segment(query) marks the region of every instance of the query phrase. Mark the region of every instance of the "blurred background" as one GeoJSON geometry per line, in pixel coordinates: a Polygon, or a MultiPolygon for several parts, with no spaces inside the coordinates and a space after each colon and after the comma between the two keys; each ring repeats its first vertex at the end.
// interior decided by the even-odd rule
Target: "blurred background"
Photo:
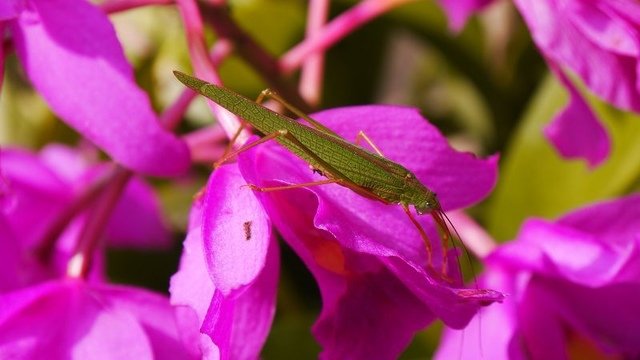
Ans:
{"type": "MultiPolygon", "coordinates": [[[[617,197],[640,189],[640,119],[635,115],[617,110],[588,95],[589,102],[612,135],[614,146],[612,156],[601,166],[591,171],[583,161],[567,161],[560,158],[543,137],[541,130],[568,100],[566,92],[549,73],[518,13],[509,1],[499,1],[471,20],[460,33],[450,32],[444,14],[434,1],[415,1],[388,13],[357,30],[327,52],[323,93],[319,109],[348,105],[377,103],[400,104],[416,107],[448,136],[454,147],[483,156],[496,153],[501,155],[499,182],[491,197],[468,211],[498,242],[507,241],[515,236],[523,219],[533,216],[553,218],[571,209],[598,200],[617,197]]],[[[152,6],[115,14],[111,16],[128,58],[135,68],[138,84],[148,91],[158,113],[169,106],[184,89],[171,74],[173,69],[192,72],[181,19],[175,6],[152,6]]],[[[109,250],[108,274],[116,282],[135,284],[168,294],[169,277],[176,271],[192,198],[208,179],[210,168],[203,166],[193,168],[189,176],[175,181],[153,179],[175,238],[173,250],[165,252],[109,250]]],[[[316,358],[319,349],[309,331],[321,307],[318,290],[306,268],[286,246],[282,246],[283,257],[276,320],[264,351],[265,359],[281,359],[297,353],[299,358],[316,358]]],[[[37,149],[51,142],[78,144],[79,136],[55,117],[27,81],[14,56],[7,59],[4,85],[0,98],[0,147],[15,146],[37,149]]],[[[301,0],[230,0],[232,16],[243,29],[276,57],[303,39],[308,2],[301,0]]],[[[222,63],[221,72],[225,86],[254,99],[267,85],[257,72],[239,57],[233,56],[222,63]]],[[[418,335],[404,355],[406,359],[425,358],[436,346],[441,324],[435,324],[418,335]]],[[[200,96],[191,106],[178,132],[184,134],[216,121],[200,96]]],[[[331,17],[354,5],[354,1],[332,1],[331,17]]],[[[215,41],[215,33],[208,29],[209,42],[215,41]]],[[[295,85],[295,76],[287,80],[295,85]]]]}

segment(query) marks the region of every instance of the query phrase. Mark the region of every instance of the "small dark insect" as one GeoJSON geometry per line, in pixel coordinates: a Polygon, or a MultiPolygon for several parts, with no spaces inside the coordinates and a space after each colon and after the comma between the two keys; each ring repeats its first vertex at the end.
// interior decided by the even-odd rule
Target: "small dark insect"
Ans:
{"type": "Polygon", "coordinates": [[[312,166],[309,166],[312,171],[312,173],[317,174],[319,174],[321,176],[325,176],[324,172],[321,170],[312,166]]]}
{"type": "Polygon", "coordinates": [[[247,221],[243,223],[243,225],[245,236],[245,240],[248,241],[251,239],[252,233],[251,227],[252,225],[252,221],[247,221]]]}

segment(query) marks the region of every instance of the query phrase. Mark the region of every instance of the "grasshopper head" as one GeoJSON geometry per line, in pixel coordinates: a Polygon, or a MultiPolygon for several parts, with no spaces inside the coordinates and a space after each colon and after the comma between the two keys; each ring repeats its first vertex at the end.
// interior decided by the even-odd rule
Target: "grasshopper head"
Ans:
{"type": "Polygon", "coordinates": [[[441,210],[439,202],[435,193],[429,189],[416,178],[414,174],[408,172],[405,177],[405,191],[404,203],[409,204],[413,204],[416,211],[419,215],[430,213],[436,210],[441,210]]]}
{"type": "Polygon", "coordinates": [[[434,193],[431,193],[426,195],[423,200],[415,204],[416,212],[420,215],[431,213],[432,211],[441,209],[438,199],[434,193]]]}
{"type": "Polygon", "coordinates": [[[433,212],[435,210],[441,210],[441,207],[436,195],[436,194],[430,191],[426,191],[420,198],[416,203],[415,201],[414,206],[418,214],[421,215],[433,212]]]}

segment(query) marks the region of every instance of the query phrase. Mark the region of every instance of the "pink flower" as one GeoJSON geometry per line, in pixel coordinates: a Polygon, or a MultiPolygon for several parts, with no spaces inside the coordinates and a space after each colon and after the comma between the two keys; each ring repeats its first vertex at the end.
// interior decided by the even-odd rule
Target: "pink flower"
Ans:
{"type": "Polygon", "coordinates": [[[206,198],[196,202],[192,210],[189,231],[185,241],[179,272],[172,277],[170,290],[172,304],[177,307],[178,318],[185,341],[191,348],[193,354],[201,353],[206,359],[253,359],[257,358],[269,332],[275,311],[279,253],[271,231],[271,225],[259,202],[251,191],[240,187],[245,183],[236,165],[227,165],[217,170],[212,176],[208,185],[206,198]]]}
{"type": "Polygon", "coordinates": [[[486,259],[487,269],[482,285],[502,290],[509,295],[503,304],[483,310],[464,331],[447,331],[438,354],[439,359],[461,358],[476,359],[481,348],[486,359],[566,359],[573,349],[587,349],[592,353],[636,359],[640,354],[638,335],[640,328],[640,311],[636,302],[640,292],[640,196],[634,195],[628,197],[591,206],[574,212],[555,222],[533,219],[526,222],[515,240],[500,247],[486,259]]]}
{"type": "MultiPolygon", "coordinates": [[[[584,81],[588,88],[601,98],[622,109],[640,112],[640,20],[640,4],[632,0],[610,1],[599,1],[515,0],[516,4],[528,25],[535,42],[552,66],[559,68],[559,72],[570,71],[576,74],[584,81]]],[[[584,100],[574,100],[581,95],[564,80],[569,87],[572,99],[570,105],[546,130],[546,134],[563,155],[571,157],[585,157],[592,166],[600,164],[608,155],[610,146],[608,137],[602,126],[594,121],[595,117],[587,107],[575,103],[584,100]]]]}
{"type": "Polygon", "coordinates": [[[89,283],[75,279],[63,279],[33,286],[0,295],[0,359],[28,359],[41,358],[64,359],[119,359],[124,358],[147,359],[184,359],[195,358],[189,356],[180,341],[173,309],[166,298],[141,289],[130,287],[89,283]]]}
{"type": "MultiPolygon", "coordinates": [[[[312,331],[324,349],[321,358],[396,358],[408,344],[415,333],[437,318],[456,328],[463,327],[480,306],[503,299],[501,294],[488,290],[465,289],[445,281],[428,270],[425,246],[417,231],[400,208],[364,198],[337,184],[258,194],[243,185],[251,183],[261,186],[302,183],[320,178],[303,162],[275,143],[260,146],[240,156],[238,165],[225,165],[213,174],[206,189],[201,212],[195,207],[193,222],[185,246],[181,268],[172,281],[172,302],[191,309],[192,326],[201,332],[200,339],[210,347],[218,347],[223,358],[256,358],[266,335],[273,315],[276,280],[277,254],[271,234],[271,222],[308,267],[318,282],[323,299],[323,310],[312,331]],[[256,330],[250,341],[244,329],[252,325],[256,330]],[[252,351],[239,355],[248,340],[252,351]],[[187,280],[200,278],[197,284],[187,280]],[[252,302],[245,301],[243,297],[252,297],[252,302]]],[[[384,106],[364,106],[330,110],[315,114],[315,118],[348,139],[354,139],[358,130],[364,130],[388,157],[405,165],[438,194],[445,209],[460,207],[478,201],[492,189],[496,179],[496,157],[483,160],[452,150],[442,135],[413,109],[384,106]]],[[[439,238],[430,218],[420,219],[433,240],[439,238]]],[[[441,259],[439,244],[433,244],[438,250],[433,259],[441,259]]],[[[460,280],[454,271],[449,273],[459,284],[460,280]]]]}
{"type": "MultiPolygon", "coordinates": [[[[35,88],[39,91],[57,115],[84,136],[102,148],[119,163],[145,174],[164,176],[175,175],[185,172],[190,162],[188,149],[185,143],[161,127],[152,109],[148,97],[135,83],[131,66],[127,63],[113,27],[106,16],[97,8],[84,0],[3,0],[0,6],[0,33],[7,29],[14,44],[18,57],[35,88]]],[[[5,58],[0,49],[0,59],[5,58]]]]}
{"type": "MultiPolygon", "coordinates": [[[[591,91],[606,101],[625,110],[640,112],[640,15],[640,4],[634,0],[609,1],[605,0],[588,1],[576,0],[514,0],[528,26],[534,41],[559,79],[569,91],[570,102],[545,130],[545,134],[563,157],[570,158],[584,158],[592,168],[599,165],[608,157],[611,148],[610,137],[573,83],[567,78],[566,71],[577,75],[591,91]]],[[[459,29],[471,12],[476,11],[492,0],[471,0],[457,1],[441,0],[454,29],[459,29]]]]}
{"type": "MultiPolygon", "coordinates": [[[[82,192],[108,172],[106,164],[92,164],[80,151],[60,145],[49,145],[37,155],[18,149],[1,149],[0,154],[0,173],[3,190],[0,196],[0,245],[1,267],[3,275],[0,279],[0,292],[35,283],[44,279],[54,278],[65,273],[67,263],[78,241],[79,232],[85,221],[89,204],[63,224],[59,234],[51,234],[51,229],[61,216],[73,206],[82,192]],[[46,265],[38,252],[48,245],[54,245],[46,265]],[[47,240],[52,235],[56,237],[47,240]]],[[[139,178],[133,178],[127,186],[108,223],[106,234],[109,246],[147,248],[160,248],[169,246],[171,240],[169,232],[161,216],[159,204],[151,188],[139,178]]]]}

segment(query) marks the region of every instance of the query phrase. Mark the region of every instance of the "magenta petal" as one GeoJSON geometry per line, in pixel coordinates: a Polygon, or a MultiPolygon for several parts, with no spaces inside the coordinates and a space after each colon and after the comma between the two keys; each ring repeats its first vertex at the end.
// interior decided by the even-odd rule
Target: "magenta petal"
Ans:
{"type": "MultiPolygon", "coordinates": [[[[639,43],[636,37],[638,33],[638,29],[634,29],[633,25],[625,21],[615,12],[609,12],[606,6],[600,7],[585,4],[575,1],[570,4],[568,11],[572,11],[576,16],[572,16],[572,22],[584,35],[603,49],[616,53],[629,56],[636,57],[640,54],[639,43]]],[[[636,4],[636,15],[640,15],[637,10],[640,8],[636,4]]],[[[633,1],[627,1],[628,5],[633,5],[633,1]]],[[[626,4],[623,0],[619,4],[626,4]]]]}
{"type": "Polygon", "coordinates": [[[173,311],[168,302],[158,296],[138,289],[117,287],[92,287],[79,281],[62,281],[46,283],[8,294],[0,297],[0,358],[36,358],[44,354],[52,358],[86,358],[105,359],[134,357],[141,359],[166,358],[184,358],[184,353],[176,339],[177,335],[173,318],[173,311]],[[154,313],[155,319],[147,319],[150,309],[154,313]]]}
{"type": "Polygon", "coordinates": [[[211,338],[220,348],[221,359],[254,359],[258,357],[270,330],[275,312],[275,302],[277,286],[279,255],[276,241],[271,240],[264,267],[252,283],[239,289],[232,290],[228,295],[224,295],[222,291],[216,290],[201,329],[203,333],[208,334],[211,338]]]}
{"type": "MultiPolygon", "coordinates": [[[[635,300],[640,297],[640,284],[637,280],[632,284],[628,283],[612,284],[595,289],[561,281],[541,281],[542,290],[538,291],[545,297],[547,302],[553,304],[554,310],[565,321],[580,334],[592,339],[600,339],[604,351],[632,354],[640,354],[640,345],[637,340],[637,335],[640,330],[640,310],[635,300]]],[[[538,307],[540,302],[532,298],[531,307],[538,307]]],[[[637,267],[637,252],[636,257],[633,261],[637,267]]]]}
{"type": "Polygon", "coordinates": [[[450,27],[455,31],[461,30],[465,24],[469,16],[478,11],[493,1],[494,0],[439,0],[439,2],[446,12],[450,22],[450,27]]]}
{"type": "Polygon", "coordinates": [[[69,190],[69,186],[53,171],[42,163],[36,155],[17,149],[2,149],[2,168],[6,189],[4,211],[13,229],[21,231],[20,244],[26,248],[34,246],[49,222],[44,220],[53,219],[72,198],[72,194],[69,190]],[[30,231],[22,231],[26,229],[30,231]]]}
{"type": "Polygon", "coordinates": [[[216,287],[226,295],[232,290],[252,282],[263,269],[268,246],[271,238],[271,229],[269,221],[261,205],[250,188],[246,187],[246,184],[236,165],[222,167],[214,172],[207,186],[204,202],[203,225],[202,229],[209,269],[216,287]]]}
{"type": "Polygon", "coordinates": [[[425,305],[404,286],[385,268],[378,273],[365,274],[345,280],[343,284],[337,283],[336,289],[327,289],[326,285],[336,281],[324,281],[320,284],[325,286],[323,293],[329,294],[323,301],[323,312],[312,330],[323,348],[320,359],[348,358],[353,359],[395,359],[406,347],[417,331],[433,320],[433,315],[425,305]]]}
{"type": "Polygon", "coordinates": [[[583,158],[587,160],[591,168],[595,167],[599,165],[609,156],[611,148],[610,138],[605,128],[597,118],[582,96],[572,83],[562,74],[557,72],[560,79],[570,93],[570,102],[554,119],[544,130],[545,135],[564,158],[583,158]]]}
{"type": "Polygon", "coordinates": [[[598,204],[577,211],[562,218],[555,223],[539,220],[528,220],[515,241],[501,246],[488,259],[490,272],[495,265],[503,266],[511,276],[519,273],[530,274],[531,280],[524,291],[517,291],[515,296],[521,299],[518,311],[526,349],[533,357],[546,358],[561,358],[571,337],[578,336],[594,342],[605,352],[635,356],[640,353],[640,346],[635,335],[640,329],[640,317],[635,301],[640,295],[640,224],[637,220],[640,207],[640,195],[635,195],[598,204]]]}
{"type": "MultiPolygon", "coordinates": [[[[469,320],[481,303],[501,300],[501,294],[488,291],[479,296],[469,289],[451,289],[449,284],[441,283],[425,270],[426,256],[423,243],[400,209],[363,198],[347,189],[338,197],[325,196],[332,185],[322,187],[267,193],[262,198],[272,220],[283,236],[317,278],[323,298],[323,313],[314,328],[314,333],[323,346],[325,357],[330,358],[339,353],[346,358],[364,358],[372,354],[379,354],[383,358],[395,358],[407,345],[413,335],[437,316],[452,326],[461,327],[469,320]],[[372,204],[380,207],[371,221],[359,217],[358,211],[372,204]],[[375,301],[370,291],[374,291],[381,301],[375,301]],[[380,332],[392,326],[393,332],[380,332]],[[387,318],[379,314],[391,314],[387,318]]],[[[298,182],[311,175],[311,171],[291,158],[274,153],[274,148],[256,151],[241,157],[240,165],[248,181],[258,183],[262,181],[257,175],[268,177],[286,174],[287,181],[298,182]]]]}
{"type": "Polygon", "coordinates": [[[200,332],[200,328],[206,316],[208,308],[215,291],[214,286],[207,269],[201,232],[201,228],[197,226],[190,230],[185,241],[179,270],[171,279],[170,291],[171,295],[171,303],[176,309],[178,324],[183,341],[193,355],[209,359],[219,359],[219,350],[210,337],[200,332]]]}
{"type": "Polygon", "coordinates": [[[640,198],[640,194],[636,193],[619,199],[603,202],[574,211],[562,217],[557,223],[583,232],[593,234],[602,240],[602,243],[621,246],[626,246],[633,237],[640,233],[640,198]]]}
{"type": "Polygon", "coordinates": [[[557,278],[562,278],[583,286],[595,287],[632,281],[640,276],[640,269],[636,265],[636,260],[640,255],[640,243],[638,239],[640,232],[640,223],[636,220],[640,206],[640,196],[636,195],[595,205],[582,209],[566,216],[555,223],[550,223],[540,220],[529,220],[524,224],[516,241],[504,245],[490,257],[490,262],[495,258],[504,263],[508,263],[515,267],[557,278]],[[571,258],[562,254],[572,253],[571,258]]]}
{"type": "Polygon", "coordinates": [[[135,177],[128,184],[111,217],[106,232],[110,246],[118,247],[137,248],[169,248],[172,242],[171,234],[163,218],[159,202],[152,187],[139,178],[135,177]]]}
{"type": "MultiPolygon", "coordinates": [[[[196,217],[204,215],[203,223],[216,223],[233,222],[235,218],[255,215],[264,216],[256,213],[257,208],[237,206],[233,211],[216,210],[217,204],[207,204],[203,212],[198,201],[192,210],[190,230],[186,241],[179,272],[172,278],[171,285],[172,303],[179,307],[179,318],[182,328],[181,332],[194,352],[200,351],[206,359],[253,359],[257,358],[266,339],[275,313],[275,302],[277,286],[279,256],[276,242],[271,236],[270,225],[266,223],[268,231],[254,231],[252,224],[251,238],[246,240],[243,223],[239,224],[243,234],[241,240],[230,236],[226,241],[233,241],[266,243],[266,250],[261,246],[246,248],[244,252],[238,254],[233,251],[234,244],[229,244],[232,250],[225,250],[214,237],[211,241],[215,242],[217,247],[207,251],[212,245],[203,241],[203,230],[196,217]],[[224,261],[234,261],[243,265],[247,258],[254,258],[256,263],[239,281],[236,274],[225,274],[220,272],[224,267],[216,268],[215,263],[210,266],[208,262],[217,248],[226,253],[224,261]],[[230,287],[227,291],[221,291],[215,287],[215,279],[230,287]],[[253,278],[246,277],[249,274],[255,274],[253,278]],[[247,251],[254,251],[258,254],[251,254],[247,251]],[[235,260],[230,256],[238,256],[235,260]]],[[[239,184],[237,165],[228,165],[219,168],[211,178],[207,191],[205,202],[213,198],[223,198],[237,193],[239,184]],[[218,195],[208,194],[215,191],[218,195]]],[[[246,204],[256,200],[244,201],[241,194],[239,204],[246,204]]]]}
{"type": "Polygon", "coordinates": [[[567,359],[566,332],[567,330],[563,328],[561,319],[555,308],[557,304],[549,295],[552,295],[544,289],[539,287],[533,279],[524,293],[518,309],[520,317],[520,328],[525,346],[526,352],[534,359],[562,360],[567,359]]]}
{"type": "Polygon", "coordinates": [[[613,2],[605,1],[584,2],[575,0],[563,1],[515,0],[516,4],[528,25],[534,40],[545,56],[563,69],[567,68],[578,75],[594,93],[611,103],[621,108],[640,112],[640,100],[638,48],[640,32],[638,24],[631,14],[639,12],[637,5],[633,5],[636,1],[626,0],[613,2]]]}
{"type": "MultiPolygon", "coordinates": [[[[24,0],[3,0],[0,4],[0,22],[7,20],[10,20],[18,16],[18,15],[22,10],[24,6],[24,0]]],[[[0,48],[0,53],[2,50],[0,48]]]]}
{"type": "Polygon", "coordinates": [[[482,309],[478,313],[468,325],[462,330],[445,329],[444,333],[434,359],[439,360],[457,359],[464,360],[474,360],[479,358],[478,354],[482,354],[482,358],[500,360],[500,359],[523,360],[528,359],[520,346],[520,335],[517,303],[518,299],[514,297],[520,290],[515,277],[507,271],[495,271],[491,270],[478,280],[480,286],[496,289],[509,294],[502,303],[482,309]]]}
{"type": "Polygon", "coordinates": [[[13,27],[17,52],[31,81],[57,114],[82,134],[109,153],[116,161],[143,173],[162,176],[181,174],[189,165],[189,154],[186,144],[161,127],[152,109],[147,95],[136,86],[132,71],[125,58],[112,26],[107,17],[97,8],[83,0],[34,0],[31,8],[22,12],[13,27]]]}
{"type": "Polygon", "coordinates": [[[20,249],[18,240],[7,220],[6,220],[4,215],[0,210],[0,293],[18,286],[20,282],[18,274],[20,269],[20,262],[19,260],[22,255],[20,249]]]}

